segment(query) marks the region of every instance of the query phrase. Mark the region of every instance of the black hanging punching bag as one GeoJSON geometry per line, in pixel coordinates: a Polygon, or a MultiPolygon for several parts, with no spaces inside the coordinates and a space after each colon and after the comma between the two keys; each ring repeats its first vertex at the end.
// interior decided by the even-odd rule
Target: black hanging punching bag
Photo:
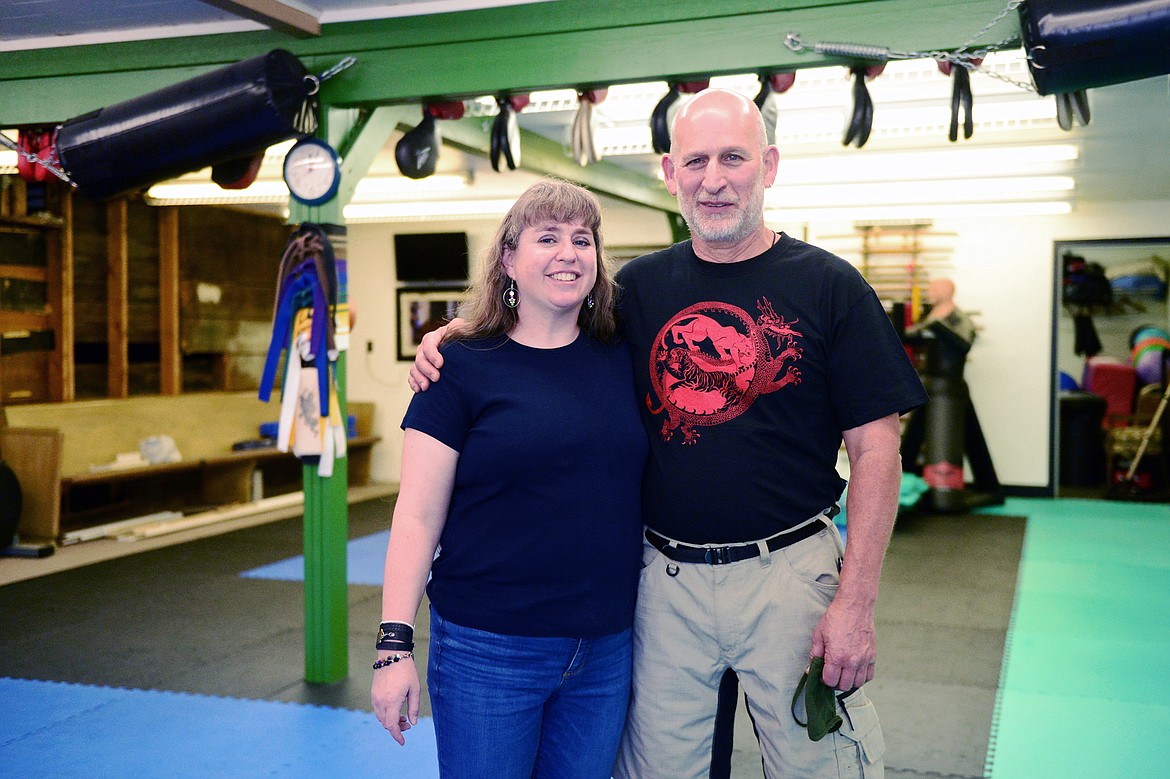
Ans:
{"type": "Polygon", "coordinates": [[[1067,93],[1148,78],[1170,72],[1170,0],[1027,0],[1018,7],[1024,50],[1037,91],[1042,95],[1067,93]]]}
{"type": "Polygon", "coordinates": [[[56,144],[62,167],[83,194],[100,200],[200,169],[252,155],[298,134],[297,120],[311,98],[306,69],[292,53],[277,49],[148,94],[68,120],[58,130],[56,144]]]}
{"type": "Polygon", "coordinates": [[[931,499],[935,509],[944,512],[961,510],[965,506],[964,481],[965,418],[969,392],[963,379],[945,376],[927,376],[926,385],[930,400],[925,406],[926,420],[925,462],[923,476],[931,491],[931,499]]]}

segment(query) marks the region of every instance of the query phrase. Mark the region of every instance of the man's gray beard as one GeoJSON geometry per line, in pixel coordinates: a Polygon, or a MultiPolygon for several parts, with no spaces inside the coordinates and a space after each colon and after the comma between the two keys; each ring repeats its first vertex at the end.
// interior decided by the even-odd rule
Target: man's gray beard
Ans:
{"type": "Polygon", "coordinates": [[[737,217],[734,221],[712,220],[715,224],[703,225],[704,215],[698,212],[698,208],[694,201],[680,202],[680,211],[692,235],[708,243],[725,243],[732,244],[748,238],[763,224],[763,204],[764,194],[762,189],[754,189],[746,201],[741,201],[737,217]]]}

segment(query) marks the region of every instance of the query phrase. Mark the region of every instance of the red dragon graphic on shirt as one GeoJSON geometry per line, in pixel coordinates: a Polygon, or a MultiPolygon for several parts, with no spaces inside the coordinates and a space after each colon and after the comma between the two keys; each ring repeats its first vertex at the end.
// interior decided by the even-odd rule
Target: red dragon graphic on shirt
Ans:
{"type": "Polygon", "coordinates": [[[646,403],[652,415],[667,414],[659,435],[665,443],[679,432],[683,446],[694,444],[700,438],[696,427],[719,425],[744,413],[759,395],[774,392],[786,386],[800,384],[800,372],[794,364],[804,352],[797,339],[804,337],[793,327],[799,320],[788,321],[776,314],[766,297],[756,301],[760,315],[755,319],[743,309],[725,303],[705,302],[692,305],[671,318],[657,335],[650,354],[650,373],[653,391],[647,394],[646,403]],[[654,393],[660,400],[656,408],[654,393]]]}

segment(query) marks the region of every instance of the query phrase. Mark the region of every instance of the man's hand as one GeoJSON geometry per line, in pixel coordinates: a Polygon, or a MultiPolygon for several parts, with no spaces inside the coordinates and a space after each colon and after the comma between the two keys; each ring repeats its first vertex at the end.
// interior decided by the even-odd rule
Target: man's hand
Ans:
{"type": "Polygon", "coordinates": [[[416,353],[416,358],[409,371],[408,383],[413,392],[425,392],[429,387],[431,382],[439,380],[443,359],[438,348],[443,336],[451,326],[463,326],[464,320],[457,318],[447,324],[431,332],[424,335],[416,353]]]}
{"type": "Polygon", "coordinates": [[[873,679],[876,656],[875,610],[883,558],[890,539],[896,512],[901,474],[899,421],[896,413],[842,432],[852,472],[846,506],[849,530],[837,594],[814,629],[809,657],[824,657],[822,680],[828,686],[843,691],[858,687],[873,679]]]}
{"type": "Polygon", "coordinates": [[[822,680],[828,686],[843,691],[854,689],[873,679],[876,659],[876,633],[873,609],[854,608],[838,603],[835,599],[814,629],[810,656],[825,658],[822,680]]]}

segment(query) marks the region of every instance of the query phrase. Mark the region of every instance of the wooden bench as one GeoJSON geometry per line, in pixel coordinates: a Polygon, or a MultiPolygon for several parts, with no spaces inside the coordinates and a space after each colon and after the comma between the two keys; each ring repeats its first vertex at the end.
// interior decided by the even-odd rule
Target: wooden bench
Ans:
{"type": "MultiPolygon", "coordinates": [[[[21,485],[24,506],[18,531],[22,539],[59,540],[66,531],[166,511],[193,512],[298,491],[302,484],[302,467],[298,458],[270,447],[232,451],[234,443],[259,439],[259,424],[278,419],[279,399],[263,404],[253,392],[220,392],[12,406],[0,409],[0,457],[14,470],[21,485]],[[138,452],[141,440],[158,434],[172,437],[183,460],[178,462],[107,468],[121,454],[138,452]]],[[[347,411],[357,419],[357,437],[348,438],[345,464],[350,486],[369,483],[371,449],[381,438],[370,434],[374,404],[351,402],[347,411]]]]}

